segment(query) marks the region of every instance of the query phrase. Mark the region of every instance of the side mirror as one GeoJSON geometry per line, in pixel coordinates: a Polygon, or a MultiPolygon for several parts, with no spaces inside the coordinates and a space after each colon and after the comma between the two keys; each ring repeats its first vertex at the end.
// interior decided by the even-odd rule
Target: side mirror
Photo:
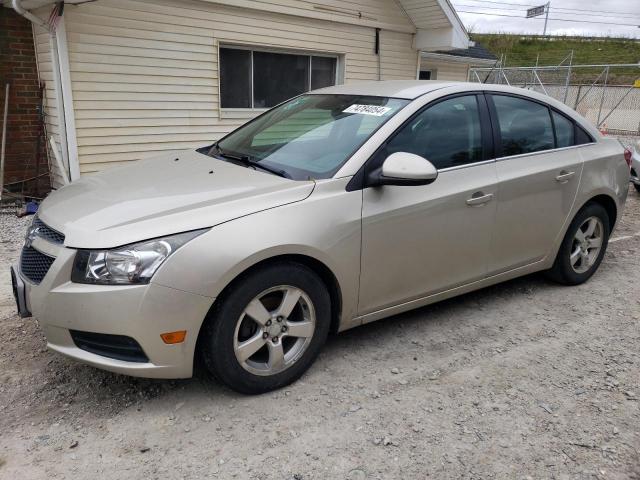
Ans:
{"type": "Polygon", "coordinates": [[[380,168],[376,169],[369,175],[368,182],[369,186],[391,185],[404,186],[411,186],[426,185],[431,183],[437,179],[438,172],[434,165],[426,159],[420,156],[411,153],[403,152],[396,152],[387,157],[380,168]]]}

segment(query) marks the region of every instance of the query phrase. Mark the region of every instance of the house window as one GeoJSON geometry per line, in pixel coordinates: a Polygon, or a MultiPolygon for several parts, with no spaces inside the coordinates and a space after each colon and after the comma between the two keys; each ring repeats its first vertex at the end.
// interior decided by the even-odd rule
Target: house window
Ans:
{"type": "Polygon", "coordinates": [[[435,80],[436,78],[436,71],[434,70],[420,70],[419,75],[419,80],[435,80]]]}
{"type": "Polygon", "coordinates": [[[233,48],[220,48],[220,100],[222,108],[270,108],[290,98],[308,91],[336,84],[337,66],[337,57],[315,55],[284,53],[233,48]]]}

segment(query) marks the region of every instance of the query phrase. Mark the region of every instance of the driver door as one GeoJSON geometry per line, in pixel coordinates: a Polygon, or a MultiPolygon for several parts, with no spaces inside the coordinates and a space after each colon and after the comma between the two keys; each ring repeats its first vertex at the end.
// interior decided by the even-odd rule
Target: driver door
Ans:
{"type": "Polygon", "coordinates": [[[386,186],[365,188],[363,192],[361,274],[359,314],[363,315],[482,279],[486,276],[490,246],[496,211],[497,174],[495,162],[491,159],[490,123],[480,120],[487,118],[486,103],[482,95],[468,94],[446,98],[428,106],[416,115],[388,140],[368,166],[370,171],[380,165],[390,154],[401,151],[419,155],[431,161],[440,173],[432,184],[421,186],[386,186]]]}

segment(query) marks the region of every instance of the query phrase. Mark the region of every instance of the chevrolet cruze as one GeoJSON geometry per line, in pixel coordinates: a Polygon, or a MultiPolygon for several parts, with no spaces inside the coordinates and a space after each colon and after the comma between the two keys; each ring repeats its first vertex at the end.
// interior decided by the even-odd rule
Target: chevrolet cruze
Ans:
{"type": "Polygon", "coordinates": [[[311,365],[329,334],[540,270],[562,284],[575,285],[587,281],[599,266],[627,196],[630,172],[621,147],[563,104],[534,92],[504,86],[437,82],[391,81],[338,86],[307,93],[277,106],[209,146],[150,159],[83,178],[55,192],[44,201],[27,234],[19,263],[11,273],[20,315],[38,317],[50,349],[99,368],[130,375],[160,378],[189,378],[198,357],[215,377],[237,391],[258,394],[296,381],[311,365]]]}

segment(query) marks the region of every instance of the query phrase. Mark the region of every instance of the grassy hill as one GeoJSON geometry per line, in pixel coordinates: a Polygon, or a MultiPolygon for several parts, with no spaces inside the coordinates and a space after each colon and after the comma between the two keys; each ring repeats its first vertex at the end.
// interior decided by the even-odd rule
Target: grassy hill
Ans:
{"type": "MultiPolygon", "coordinates": [[[[558,65],[565,60],[573,49],[573,64],[638,64],[640,60],[640,40],[625,38],[552,36],[548,37],[525,35],[495,34],[471,34],[472,40],[481,44],[499,58],[504,54],[506,58],[506,67],[526,66],[543,65],[558,65]]],[[[629,84],[640,77],[640,68],[636,67],[611,69],[610,83],[623,84],[629,84]]],[[[601,69],[581,70],[572,77],[572,82],[586,81],[599,73],[601,69]]]]}

